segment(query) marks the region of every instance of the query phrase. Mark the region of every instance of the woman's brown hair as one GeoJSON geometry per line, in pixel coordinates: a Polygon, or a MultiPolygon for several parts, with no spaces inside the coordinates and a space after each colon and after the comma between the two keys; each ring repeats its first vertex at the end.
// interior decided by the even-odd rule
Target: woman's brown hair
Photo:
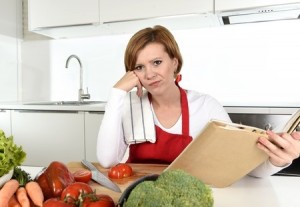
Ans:
{"type": "Polygon", "coordinates": [[[127,47],[125,51],[124,61],[126,70],[126,72],[134,70],[137,58],[139,51],[143,49],[147,44],[152,43],[159,43],[163,45],[170,58],[177,58],[178,60],[178,67],[176,71],[175,70],[174,78],[180,72],[182,65],[183,62],[181,54],[177,43],[174,37],[170,31],[164,27],[159,25],[158,25],[151,28],[149,27],[141,30],[134,34],[129,41],[127,47]]]}

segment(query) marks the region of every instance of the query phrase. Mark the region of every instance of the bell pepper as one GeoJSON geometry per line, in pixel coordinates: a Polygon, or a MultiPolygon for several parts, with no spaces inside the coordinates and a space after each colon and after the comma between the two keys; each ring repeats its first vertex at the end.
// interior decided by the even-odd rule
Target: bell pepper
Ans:
{"type": "Polygon", "coordinates": [[[70,184],[74,182],[75,182],[73,174],[69,171],[65,164],[62,163],[57,161],[52,161],[54,162],[50,163],[48,167],[44,170],[37,176],[36,181],[38,182],[42,189],[45,199],[52,198],[60,197],[61,194],[64,189],[70,184]]]}

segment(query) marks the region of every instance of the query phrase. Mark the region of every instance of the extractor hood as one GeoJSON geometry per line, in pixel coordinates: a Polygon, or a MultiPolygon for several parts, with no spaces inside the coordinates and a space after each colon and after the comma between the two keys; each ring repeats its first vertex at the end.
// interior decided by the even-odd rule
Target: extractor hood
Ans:
{"type": "Polygon", "coordinates": [[[223,12],[218,12],[217,14],[221,25],[242,24],[247,23],[264,22],[273,21],[286,20],[299,19],[300,21],[300,4],[287,4],[283,5],[279,5],[266,7],[255,8],[244,10],[229,11],[223,12]]]}

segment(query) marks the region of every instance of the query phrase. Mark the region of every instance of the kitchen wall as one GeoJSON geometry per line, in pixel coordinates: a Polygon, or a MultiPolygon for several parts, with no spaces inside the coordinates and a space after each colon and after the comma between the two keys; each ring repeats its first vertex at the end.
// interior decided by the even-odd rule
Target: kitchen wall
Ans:
{"type": "MultiPolygon", "coordinates": [[[[300,42],[300,20],[226,26],[220,27],[202,28],[195,30],[173,31],[183,54],[184,62],[182,71],[183,79],[181,83],[183,87],[193,89],[213,95],[224,105],[245,106],[300,106],[300,96],[298,95],[300,71],[300,60],[299,56],[300,42]]],[[[74,59],[70,61],[69,69],[65,69],[65,62],[69,55],[76,54],[81,58],[84,72],[84,87],[88,87],[92,100],[107,100],[111,86],[121,77],[124,72],[123,59],[124,51],[131,34],[127,35],[119,35],[72,39],[36,41],[25,41],[22,45],[22,57],[23,87],[22,98],[27,101],[36,100],[76,100],[79,86],[79,63],[74,59]]]]}
{"type": "Polygon", "coordinates": [[[21,3],[17,0],[0,0],[0,101],[18,100],[18,91],[19,67],[20,49],[21,33],[21,29],[19,25],[20,20],[21,16],[21,3]]]}

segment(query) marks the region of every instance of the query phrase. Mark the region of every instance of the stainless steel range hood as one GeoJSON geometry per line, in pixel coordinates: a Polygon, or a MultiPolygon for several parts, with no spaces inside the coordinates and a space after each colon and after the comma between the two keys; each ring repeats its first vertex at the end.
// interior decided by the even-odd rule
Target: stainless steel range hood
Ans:
{"type": "Polygon", "coordinates": [[[241,10],[231,11],[221,12],[217,13],[218,17],[219,20],[221,25],[241,24],[248,23],[263,22],[274,21],[285,20],[300,19],[300,3],[298,4],[292,4],[280,5],[265,7],[256,8],[245,10],[241,10]]]}

